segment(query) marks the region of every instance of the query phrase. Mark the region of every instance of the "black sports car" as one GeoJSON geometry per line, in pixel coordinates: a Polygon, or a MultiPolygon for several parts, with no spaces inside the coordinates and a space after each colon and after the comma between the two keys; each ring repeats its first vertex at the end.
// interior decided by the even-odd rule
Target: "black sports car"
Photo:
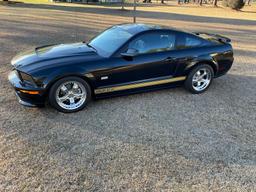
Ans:
{"type": "Polygon", "coordinates": [[[20,103],[27,106],[41,106],[47,101],[58,110],[64,112],[74,112],[83,109],[92,97],[95,98],[132,93],[148,90],[153,90],[175,86],[184,85],[187,90],[193,93],[202,93],[209,87],[214,77],[218,77],[225,74],[231,67],[233,60],[233,51],[228,38],[216,34],[200,33],[190,33],[177,30],[172,28],[161,26],[141,24],[123,24],[114,26],[106,30],[94,38],[88,43],[83,42],[79,43],[41,46],[29,51],[17,55],[11,62],[14,68],[9,75],[9,80],[14,87],[20,103]]]}

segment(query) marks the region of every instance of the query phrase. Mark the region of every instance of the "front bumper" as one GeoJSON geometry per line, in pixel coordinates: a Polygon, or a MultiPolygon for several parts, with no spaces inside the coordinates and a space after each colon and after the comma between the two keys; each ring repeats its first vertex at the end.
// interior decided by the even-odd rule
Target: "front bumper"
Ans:
{"type": "Polygon", "coordinates": [[[27,101],[22,100],[16,92],[16,96],[19,103],[24,106],[29,107],[37,107],[37,105],[27,101]]]}
{"type": "Polygon", "coordinates": [[[9,81],[14,88],[16,93],[17,98],[20,104],[30,107],[34,107],[39,106],[37,107],[44,106],[46,98],[45,90],[41,88],[30,87],[23,84],[16,71],[12,71],[9,75],[8,77],[9,81]],[[37,93],[35,94],[30,94],[30,92],[33,93],[37,93]]]}

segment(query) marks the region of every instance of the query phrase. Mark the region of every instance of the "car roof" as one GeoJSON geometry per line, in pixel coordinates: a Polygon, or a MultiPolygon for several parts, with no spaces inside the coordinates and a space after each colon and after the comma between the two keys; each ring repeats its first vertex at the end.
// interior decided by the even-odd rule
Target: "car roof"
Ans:
{"type": "Polygon", "coordinates": [[[137,34],[141,32],[152,30],[165,30],[178,31],[174,28],[160,25],[147,24],[139,23],[133,24],[135,23],[125,23],[127,24],[122,24],[114,26],[114,27],[118,27],[132,34],[133,35],[137,34]]]}

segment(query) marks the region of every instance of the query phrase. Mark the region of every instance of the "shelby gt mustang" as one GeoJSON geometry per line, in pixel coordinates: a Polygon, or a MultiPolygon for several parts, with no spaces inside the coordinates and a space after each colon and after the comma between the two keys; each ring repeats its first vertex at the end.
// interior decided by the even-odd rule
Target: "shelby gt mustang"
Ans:
{"type": "Polygon", "coordinates": [[[141,24],[124,24],[114,26],[106,30],[94,38],[88,43],[83,42],[79,43],[42,46],[18,55],[12,60],[13,70],[9,75],[9,79],[15,90],[20,103],[27,106],[41,106],[47,101],[58,110],[64,112],[73,112],[78,111],[84,108],[91,98],[95,98],[132,93],[148,90],[152,90],[182,85],[192,93],[203,93],[209,86],[214,78],[223,75],[230,69],[233,62],[233,50],[229,39],[220,35],[204,33],[190,33],[181,31],[171,28],[160,26],[141,24]]]}

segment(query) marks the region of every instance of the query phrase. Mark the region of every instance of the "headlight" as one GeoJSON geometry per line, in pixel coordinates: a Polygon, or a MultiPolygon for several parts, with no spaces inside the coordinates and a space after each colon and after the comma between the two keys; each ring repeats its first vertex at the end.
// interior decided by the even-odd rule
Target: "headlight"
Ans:
{"type": "Polygon", "coordinates": [[[35,83],[32,77],[29,75],[23,72],[19,72],[21,71],[18,72],[22,82],[25,82],[23,83],[27,84],[31,86],[34,86],[35,84],[35,83]]]}

